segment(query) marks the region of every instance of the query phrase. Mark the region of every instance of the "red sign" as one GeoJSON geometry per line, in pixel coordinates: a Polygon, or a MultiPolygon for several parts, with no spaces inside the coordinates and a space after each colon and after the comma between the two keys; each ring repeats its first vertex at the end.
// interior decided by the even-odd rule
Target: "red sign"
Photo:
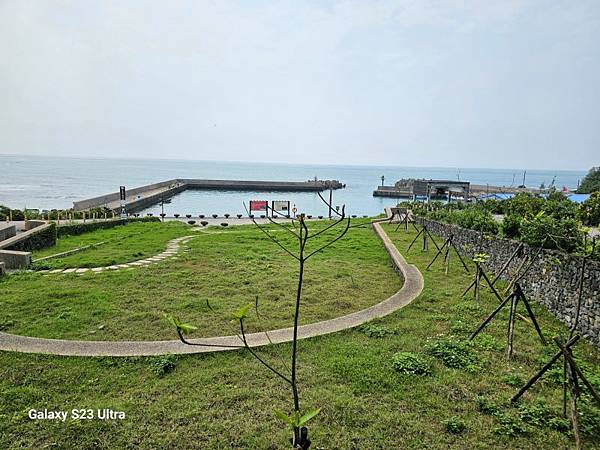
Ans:
{"type": "Polygon", "coordinates": [[[251,200],[250,203],[250,211],[267,211],[268,201],[263,201],[251,200]]]}

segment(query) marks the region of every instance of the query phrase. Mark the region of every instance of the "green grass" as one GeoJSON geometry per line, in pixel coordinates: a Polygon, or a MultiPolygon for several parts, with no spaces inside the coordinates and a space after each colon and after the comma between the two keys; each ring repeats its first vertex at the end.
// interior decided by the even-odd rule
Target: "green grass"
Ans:
{"type": "Polygon", "coordinates": [[[129,262],[153,256],[165,250],[168,241],[174,238],[190,234],[191,227],[179,222],[134,222],[123,226],[100,230],[76,236],[68,236],[58,239],[56,246],[46,249],[34,252],[31,258],[35,259],[53,255],[89,245],[105,242],[101,245],[89,248],[77,253],[38,262],[34,267],[48,269],[79,267],[98,267],[129,262]]]}
{"type": "MultiPolygon", "coordinates": [[[[297,262],[268,240],[262,232],[251,225],[224,229],[215,228],[186,234],[197,234],[188,242],[178,258],[147,267],[99,273],[73,274],[53,274],[25,273],[8,277],[0,286],[0,307],[4,313],[4,320],[0,319],[0,330],[23,335],[56,338],[103,340],[155,340],[176,338],[173,328],[163,319],[163,313],[169,313],[200,328],[191,336],[212,336],[236,334],[240,331],[230,320],[234,312],[258,296],[260,321],[253,311],[246,322],[250,331],[291,326],[296,284],[297,262]]],[[[335,246],[311,258],[306,266],[301,323],[309,323],[332,318],[372,305],[387,298],[401,287],[401,281],[392,269],[382,244],[371,229],[351,228],[348,239],[339,241],[335,246]]],[[[286,232],[277,230],[274,234],[288,246],[293,244],[286,232]]],[[[139,231],[142,236],[159,234],[155,224],[143,224],[152,226],[150,231],[139,231]]],[[[168,231],[178,231],[179,227],[167,226],[168,231]]],[[[311,226],[319,229],[324,225],[312,222],[311,226]]],[[[312,248],[326,241],[318,240],[312,248]]]]}
{"type": "MultiPolygon", "coordinates": [[[[554,350],[543,348],[529,325],[517,320],[515,339],[515,359],[508,363],[504,358],[504,315],[468,350],[478,364],[461,369],[447,367],[437,357],[427,354],[429,344],[442,340],[464,338],[497,303],[484,291],[481,307],[459,296],[471,278],[462,273],[454,257],[448,277],[438,265],[427,272],[425,268],[434,252],[422,254],[418,248],[406,256],[424,272],[425,290],[415,302],[389,317],[358,329],[301,341],[299,374],[302,409],[322,407],[322,411],[309,425],[314,448],[499,449],[544,449],[573,448],[573,436],[555,429],[556,421],[551,420],[560,411],[562,390],[549,376],[525,396],[519,409],[507,404],[519,384],[533,374],[554,350]],[[401,351],[426,356],[432,363],[432,374],[416,376],[396,372],[393,356],[401,351]]],[[[273,409],[290,411],[290,391],[245,351],[178,357],[173,371],[158,369],[171,364],[156,358],[76,358],[0,353],[0,448],[71,448],[75,442],[81,448],[288,448],[288,429],[273,416],[273,409]],[[115,408],[127,412],[126,421],[90,421],[58,423],[34,422],[25,417],[30,408],[69,409],[86,408],[115,408]]],[[[598,352],[583,342],[575,347],[575,354],[584,361],[588,375],[599,385],[598,352]]],[[[534,309],[547,337],[566,329],[538,305],[534,309]]],[[[393,233],[394,227],[386,227],[402,254],[414,234],[393,233]]],[[[289,344],[261,350],[263,355],[289,354],[289,344]]],[[[584,448],[600,448],[599,435],[585,435],[584,448]]]]}

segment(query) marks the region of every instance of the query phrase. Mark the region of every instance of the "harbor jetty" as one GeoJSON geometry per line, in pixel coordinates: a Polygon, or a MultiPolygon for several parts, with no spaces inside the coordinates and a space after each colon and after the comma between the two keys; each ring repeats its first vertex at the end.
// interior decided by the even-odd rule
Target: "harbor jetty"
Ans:
{"type": "MultiPolygon", "coordinates": [[[[215,180],[193,179],[173,179],[126,190],[125,206],[127,213],[133,213],[166,200],[188,189],[195,190],[248,191],[277,192],[319,192],[331,189],[340,189],[346,186],[337,180],[320,180],[316,179],[300,182],[272,181],[215,180]]],[[[119,211],[121,207],[120,192],[111,193],[92,198],[74,202],[73,211],[84,211],[93,208],[106,208],[112,211],[119,211]]]]}
{"type": "Polygon", "coordinates": [[[521,192],[525,192],[533,194],[539,194],[543,192],[540,189],[534,188],[506,186],[500,186],[473,184],[467,181],[453,180],[419,179],[401,179],[393,185],[380,185],[373,192],[373,197],[384,197],[416,200],[414,199],[441,200],[456,198],[464,200],[474,199],[484,195],[495,194],[515,194],[521,192]]]}
{"type": "Polygon", "coordinates": [[[381,197],[404,198],[415,199],[419,198],[436,199],[446,198],[451,199],[453,195],[459,197],[465,200],[469,198],[470,188],[470,183],[466,181],[438,180],[429,179],[401,179],[392,186],[381,185],[373,192],[373,196],[381,197]]]}

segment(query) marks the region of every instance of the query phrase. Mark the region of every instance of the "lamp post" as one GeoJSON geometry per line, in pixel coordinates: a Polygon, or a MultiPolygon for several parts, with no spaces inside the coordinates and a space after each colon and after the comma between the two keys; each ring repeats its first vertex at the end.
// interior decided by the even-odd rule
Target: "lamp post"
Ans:
{"type": "Polygon", "coordinates": [[[384,184],[385,177],[383,174],[381,177],[381,185],[383,188],[384,184]]]}

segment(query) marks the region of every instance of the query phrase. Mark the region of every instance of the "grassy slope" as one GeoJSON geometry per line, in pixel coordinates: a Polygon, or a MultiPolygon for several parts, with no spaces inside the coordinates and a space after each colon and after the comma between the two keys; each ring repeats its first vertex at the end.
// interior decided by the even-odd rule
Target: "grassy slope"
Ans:
{"type": "Polygon", "coordinates": [[[153,256],[163,251],[168,241],[174,238],[190,234],[190,227],[179,222],[155,223],[134,222],[126,225],[92,232],[76,236],[67,236],[59,239],[56,246],[46,249],[34,252],[33,259],[39,258],[63,252],[95,243],[106,242],[100,246],[88,249],[78,253],[37,263],[38,267],[48,268],[93,267],[124,263],[153,256]]]}
{"type": "MultiPolygon", "coordinates": [[[[43,337],[121,340],[144,339],[150,340],[176,338],[169,324],[161,318],[164,311],[173,314],[200,327],[195,336],[213,336],[238,333],[238,328],[229,322],[233,312],[259,296],[262,323],[257,323],[253,315],[247,323],[251,330],[290,326],[296,281],[297,262],[285,254],[254,227],[245,226],[223,230],[218,228],[198,233],[178,259],[166,261],[145,268],[78,275],[42,275],[33,273],[11,276],[0,284],[0,308],[5,312],[0,321],[0,329],[13,333],[43,337]],[[23,302],[23,292],[27,292],[27,301],[23,302]]],[[[338,242],[335,248],[316,255],[310,261],[305,273],[303,324],[331,318],[372,305],[388,297],[400,288],[401,282],[390,266],[383,245],[370,229],[352,228],[348,239],[338,242]]],[[[289,245],[285,231],[277,231],[277,236],[289,245]]],[[[319,228],[323,224],[311,224],[319,228]]]]}
{"type": "MultiPolygon", "coordinates": [[[[397,351],[422,352],[425,344],[434,337],[451,333],[466,334],[496,303],[485,294],[480,310],[458,296],[470,277],[462,274],[454,259],[450,275],[445,277],[438,267],[426,272],[424,267],[433,255],[413,251],[408,257],[420,267],[425,276],[426,286],[422,296],[409,306],[381,321],[378,326],[396,333],[373,339],[359,329],[304,341],[300,345],[300,377],[303,408],[322,406],[324,411],[310,424],[314,448],[434,448],[482,448],[551,449],[572,447],[572,437],[545,427],[529,426],[529,434],[512,437],[492,432],[500,425],[497,419],[478,411],[474,399],[480,393],[502,404],[516,391],[507,382],[509,375],[525,379],[538,368],[544,351],[529,327],[517,322],[515,361],[506,363],[502,351],[504,328],[500,322],[491,326],[487,340],[497,346],[496,350],[476,349],[484,368],[476,373],[446,368],[435,360],[433,376],[422,378],[399,375],[393,371],[390,358],[397,351]],[[454,416],[465,421],[468,429],[458,436],[444,432],[442,421],[454,416]]],[[[81,448],[234,448],[286,448],[288,433],[272,414],[273,408],[290,410],[289,392],[248,354],[241,352],[180,357],[173,372],[161,377],[153,374],[157,359],[67,358],[0,353],[0,391],[5,400],[0,405],[0,447],[39,447],[50,444],[57,448],[68,448],[76,441],[81,448]],[[31,407],[44,408],[109,407],[126,410],[128,417],[124,422],[83,421],[62,424],[32,422],[25,417],[31,407]]],[[[553,384],[542,383],[534,391],[555,410],[559,409],[561,390],[553,384]]],[[[548,335],[564,328],[541,308],[535,308],[543,328],[548,335]]],[[[583,343],[575,353],[597,364],[599,354],[583,343]]],[[[398,232],[393,238],[403,254],[410,237],[398,232]]],[[[584,448],[598,448],[599,441],[587,436],[584,448]]],[[[287,353],[289,345],[281,345],[269,350],[287,353]]],[[[534,397],[528,393],[523,403],[531,406],[534,397]]],[[[515,415],[516,409],[502,406],[504,413],[515,415]]]]}

